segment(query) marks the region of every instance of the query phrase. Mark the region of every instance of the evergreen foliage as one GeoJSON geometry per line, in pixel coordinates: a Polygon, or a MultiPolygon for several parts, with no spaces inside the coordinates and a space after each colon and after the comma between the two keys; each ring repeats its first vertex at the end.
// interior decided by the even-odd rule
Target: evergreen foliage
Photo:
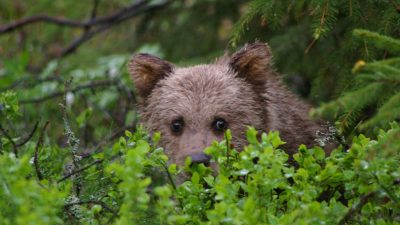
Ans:
{"type": "Polygon", "coordinates": [[[397,107],[399,86],[398,81],[400,74],[398,69],[399,43],[400,27],[400,4],[395,1],[367,1],[363,2],[342,0],[330,1],[292,1],[254,0],[249,3],[247,11],[236,24],[232,36],[232,44],[236,44],[249,39],[248,30],[258,29],[259,24],[269,27],[276,31],[266,33],[272,35],[269,41],[275,54],[276,63],[279,68],[284,67],[283,71],[288,73],[288,82],[298,80],[298,74],[306,78],[305,85],[310,81],[311,93],[303,92],[312,100],[319,102],[328,102],[313,112],[315,116],[321,116],[332,121],[338,121],[337,126],[343,135],[350,141],[354,135],[363,132],[369,135],[376,135],[380,128],[388,128],[390,121],[399,120],[400,111],[397,107]],[[285,49],[281,46],[284,42],[285,49]],[[257,22],[260,17],[261,22],[257,22]]]}
{"type": "MultiPolygon", "coordinates": [[[[355,82],[356,90],[349,92],[345,92],[343,96],[326,104],[321,105],[321,107],[314,111],[315,115],[321,116],[332,119],[339,119],[339,126],[342,125],[342,131],[354,127],[354,123],[362,131],[366,132],[375,129],[376,132],[381,128],[389,127],[390,122],[396,120],[400,119],[400,57],[392,57],[387,59],[374,61],[367,63],[361,60],[356,63],[353,69],[354,76],[356,77],[355,82]],[[369,113],[362,113],[363,117],[360,117],[360,112],[371,109],[377,109],[369,113]],[[349,122],[349,117],[354,120],[349,122]]],[[[400,40],[395,39],[372,32],[364,30],[353,30],[356,37],[365,39],[367,43],[387,50],[391,53],[396,54],[400,53],[400,40]]]]}

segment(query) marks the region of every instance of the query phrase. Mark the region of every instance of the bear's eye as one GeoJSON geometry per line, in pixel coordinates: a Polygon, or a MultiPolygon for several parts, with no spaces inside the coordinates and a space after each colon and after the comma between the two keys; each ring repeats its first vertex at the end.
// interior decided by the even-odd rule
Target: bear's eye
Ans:
{"type": "Polygon", "coordinates": [[[212,128],[217,132],[223,132],[228,128],[228,124],[227,123],[224,119],[220,118],[218,118],[213,121],[212,128]]]}
{"type": "Polygon", "coordinates": [[[170,126],[171,131],[176,134],[178,134],[182,132],[184,126],[184,122],[183,119],[175,119],[177,120],[173,120],[170,126]]]}

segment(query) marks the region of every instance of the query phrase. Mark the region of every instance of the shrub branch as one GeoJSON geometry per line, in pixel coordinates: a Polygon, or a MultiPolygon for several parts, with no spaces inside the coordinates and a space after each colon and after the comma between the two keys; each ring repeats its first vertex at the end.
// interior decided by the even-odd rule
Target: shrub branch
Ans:
{"type": "Polygon", "coordinates": [[[18,151],[16,143],[14,142],[12,138],[2,126],[0,124],[0,130],[3,134],[9,141],[13,147],[13,151],[16,157],[18,157],[18,151]]]}
{"type": "Polygon", "coordinates": [[[28,134],[26,138],[23,138],[25,139],[20,142],[21,143],[16,144],[17,147],[20,147],[26,144],[33,136],[37,129],[39,122],[40,121],[37,121],[34,126],[30,133],[28,134]]]}
{"type": "Polygon", "coordinates": [[[39,151],[43,144],[44,135],[45,131],[46,130],[49,123],[49,121],[47,121],[43,127],[41,131],[40,135],[35,148],[34,157],[34,164],[36,173],[39,180],[42,180],[43,178],[43,176],[40,170],[39,161],[39,151]]]}

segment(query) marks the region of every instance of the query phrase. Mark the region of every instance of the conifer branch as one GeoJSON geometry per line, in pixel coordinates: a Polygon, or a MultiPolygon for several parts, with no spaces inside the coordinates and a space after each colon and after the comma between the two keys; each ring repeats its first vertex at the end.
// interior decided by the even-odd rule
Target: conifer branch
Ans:
{"type": "Polygon", "coordinates": [[[400,40],[385,36],[378,33],[369,31],[367,30],[360,29],[356,29],[353,31],[353,35],[357,37],[364,38],[368,41],[373,45],[374,45],[378,48],[387,50],[387,51],[395,53],[400,52],[400,40]]]}

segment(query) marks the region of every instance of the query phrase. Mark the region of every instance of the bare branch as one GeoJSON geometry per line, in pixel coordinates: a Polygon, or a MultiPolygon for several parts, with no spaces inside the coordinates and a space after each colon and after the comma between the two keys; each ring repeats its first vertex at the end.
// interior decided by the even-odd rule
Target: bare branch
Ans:
{"type": "Polygon", "coordinates": [[[97,160],[93,162],[92,163],[85,166],[70,173],[66,175],[57,181],[58,183],[62,182],[70,177],[86,170],[87,169],[88,169],[94,165],[101,163],[104,160],[97,160]]]}
{"type": "Polygon", "coordinates": [[[34,16],[26,17],[15,21],[9,24],[4,25],[0,27],[0,34],[4,34],[22,28],[27,25],[40,22],[44,22],[53,24],[57,25],[75,27],[83,27],[88,26],[83,23],[79,21],[75,21],[63,18],[56,17],[52,17],[47,15],[36,15],[34,16]]]}
{"type": "Polygon", "coordinates": [[[82,201],[71,203],[65,204],[64,207],[68,208],[74,205],[92,204],[94,204],[101,205],[102,207],[103,208],[108,211],[114,214],[115,213],[117,213],[112,209],[105,203],[101,201],[97,200],[88,200],[86,201],[82,201]]]}
{"type": "MultiPolygon", "coordinates": [[[[57,55],[58,59],[64,57],[76,51],[81,45],[90,40],[96,35],[109,29],[118,24],[141,14],[158,10],[172,2],[169,0],[161,1],[160,3],[154,4],[147,0],[139,0],[127,7],[123,8],[108,16],[98,17],[96,18],[99,0],[94,0],[94,4],[91,13],[90,19],[83,21],[78,21],[46,15],[37,15],[20,19],[6,25],[0,26],[0,35],[8,33],[19,29],[31,24],[42,22],[62,26],[67,26],[67,27],[83,29],[83,33],[77,37],[57,55]]],[[[49,96],[44,99],[30,99],[25,103],[32,103],[45,101],[54,97],[58,97],[62,93],[58,93],[54,96],[49,96]]],[[[38,71],[42,70],[44,65],[55,57],[46,57],[42,65],[35,69],[38,71]]],[[[8,87],[6,89],[15,87],[25,83],[25,79],[14,83],[8,87]]],[[[39,83],[48,80],[48,77],[39,81],[39,83]]],[[[51,81],[55,78],[51,77],[51,81]]]]}
{"type": "Polygon", "coordinates": [[[20,147],[24,145],[32,138],[34,133],[36,132],[39,122],[40,121],[37,121],[34,126],[34,127],[27,137],[22,141],[19,143],[15,145],[18,147],[20,147]]]}
{"type": "MultiPolygon", "coordinates": [[[[96,81],[86,84],[80,85],[74,88],[69,90],[69,92],[74,93],[81,91],[81,90],[90,89],[107,86],[110,86],[116,84],[116,81],[110,80],[99,80],[101,81],[96,81]]],[[[30,99],[21,100],[20,103],[21,104],[25,104],[40,103],[54,98],[61,97],[64,95],[64,91],[58,91],[42,97],[30,99]]]]}
{"type": "Polygon", "coordinates": [[[113,131],[111,135],[109,137],[105,138],[95,146],[91,149],[89,149],[82,153],[81,156],[82,158],[86,158],[94,154],[96,154],[102,151],[101,148],[108,144],[109,144],[115,139],[123,135],[126,130],[130,130],[131,131],[136,128],[136,124],[129,126],[125,126],[121,128],[119,128],[113,131]]]}
{"type": "Polygon", "coordinates": [[[126,13],[116,16],[95,29],[91,30],[92,31],[85,32],[79,37],[72,41],[67,47],[62,50],[59,56],[59,57],[63,57],[72,53],[81,45],[87,41],[91,39],[96,35],[109,29],[114,25],[118,24],[133,17],[145,12],[149,12],[160,8],[166,5],[169,2],[165,1],[167,2],[161,4],[149,6],[142,8],[137,7],[129,9],[126,13]]]}
{"type": "Polygon", "coordinates": [[[0,27],[0,34],[3,34],[17,30],[31,24],[42,22],[44,23],[48,23],[61,26],[66,26],[74,28],[86,28],[90,26],[94,26],[111,22],[117,18],[145,4],[147,2],[142,0],[118,11],[108,16],[101,17],[97,19],[85,21],[77,21],[58,17],[54,17],[47,15],[37,15],[23,18],[15,21],[9,24],[4,25],[0,27]]]}
{"type": "Polygon", "coordinates": [[[25,77],[21,79],[16,81],[8,86],[4,88],[0,88],[0,92],[8,90],[17,88],[18,87],[24,88],[34,86],[45,82],[54,81],[62,81],[61,77],[57,75],[53,75],[45,78],[39,78],[25,77]]]}
{"type": "Polygon", "coordinates": [[[39,180],[42,180],[43,178],[43,176],[41,172],[40,173],[39,158],[38,160],[39,154],[39,149],[42,147],[43,143],[44,134],[47,127],[49,123],[49,121],[47,121],[42,129],[37,143],[35,148],[34,157],[34,164],[36,173],[39,180]]]}
{"type": "Polygon", "coordinates": [[[12,145],[13,147],[13,151],[16,157],[18,157],[18,152],[16,144],[13,140],[11,136],[9,136],[9,135],[5,129],[0,125],[0,130],[3,134],[9,141],[12,145]]]}
{"type": "Polygon", "coordinates": [[[351,218],[359,212],[362,208],[369,200],[370,199],[375,196],[375,192],[370,192],[370,193],[365,195],[361,197],[359,202],[358,204],[354,204],[352,208],[350,208],[343,218],[340,220],[338,224],[341,225],[347,224],[351,218]]]}

